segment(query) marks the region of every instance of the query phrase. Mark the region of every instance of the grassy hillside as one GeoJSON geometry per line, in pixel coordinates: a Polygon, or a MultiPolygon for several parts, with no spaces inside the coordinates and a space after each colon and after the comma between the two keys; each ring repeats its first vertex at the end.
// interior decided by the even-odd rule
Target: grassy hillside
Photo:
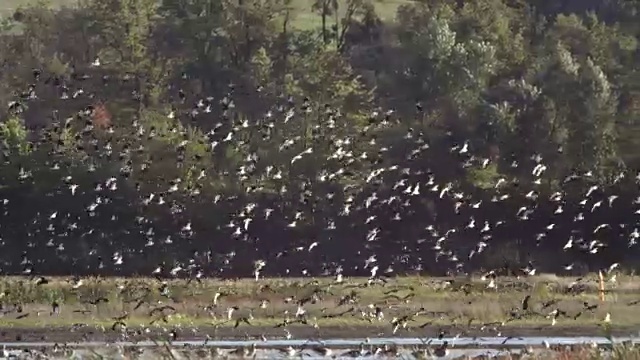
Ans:
{"type": "MultiPolygon", "coordinates": [[[[296,28],[305,29],[313,28],[320,25],[320,17],[311,11],[311,6],[314,0],[293,0],[298,11],[295,22],[296,28]]],[[[397,8],[404,3],[406,3],[410,0],[376,0],[376,9],[380,17],[384,20],[393,20],[395,16],[397,8]]],[[[2,0],[0,3],[0,16],[7,16],[20,6],[30,4],[37,0],[2,0]]],[[[77,4],[77,0],[49,0],[52,6],[73,6],[77,4]]]]}

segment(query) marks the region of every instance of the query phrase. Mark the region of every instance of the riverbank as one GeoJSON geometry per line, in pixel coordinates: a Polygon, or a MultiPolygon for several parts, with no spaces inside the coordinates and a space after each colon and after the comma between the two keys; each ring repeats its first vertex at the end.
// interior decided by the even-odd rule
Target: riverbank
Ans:
{"type": "Polygon", "coordinates": [[[450,279],[413,276],[390,278],[384,282],[372,284],[363,278],[351,278],[338,282],[332,278],[238,280],[234,281],[210,279],[200,281],[170,280],[151,278],[86,278],[82,279],[7,277],[0,278],[0,341],[108,341],[127,338],[144,340],[169,338],[171,332],[184,339],[203,339],[283,338],[288,335],[293,338],[436,337],[441,333],[451,336],[600,336],[604,334],[603,326],[607,317],[614,334],[625,335],[640,327],[640,307],[637,294],[638,280],[634,277],[619,277],[617,284],[608,284],[604,302],[600,299],[596,282],[592,279],[580,279],[578,292],[570,285],[578,279],[541,276],[520,279],[499,277],[494,288],[481,278],[450,279]]]}
{"type": "MultiPolygon", "coordinates": [[[[276,329],[272,327],[256,326],[241,328],[188,327],[152,328],[132,328],[125,331],[114,331],[99,327],[85,326],[83,327],[46,327],[28,328],[20,327],[0,328],[0,342],[52,342],[61,344],[95,342],[135,341],[203,341],[207,339],[226,340],[286,340],[286,333],[281,329],[276,329]]],[[[385,328],[377,326],[333,326],[322,328],[319,332],[314,328],[294,325],[287,329],[293,339],[344,339],[386,337],[436,339],[441,331],[446,331],[446,337],[454,337],[458,335],[466,337],[573,337],[604,336],[603,330],[596,326],[561,326],[557,327],[511,326],[503,327],[499,333],[483,331],[479,328],[434,327],[426,327],[422,329],[413,329],[393,335],[385,328]]],[[[623,337],[637,334],[637,328],[627,327],[614,327],[611,335],[623,337]]]]}

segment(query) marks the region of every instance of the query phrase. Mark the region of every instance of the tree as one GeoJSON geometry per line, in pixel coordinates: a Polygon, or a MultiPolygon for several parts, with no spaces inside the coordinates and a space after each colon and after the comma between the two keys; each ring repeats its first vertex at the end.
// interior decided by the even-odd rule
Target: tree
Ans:
{"type": "Polygon", "coordinates": [[[339,8],[338,1],[334,0],[315,0],[312,6],[312,10],[318,13],[321,18],[321,33],[323,42],[325,45],[329,43],[331,37],[329,31],[327,24],[327,19],[332,15],[336,15],[336,20],[335,27],[337,28],[338,24],[337,20],[338,16],[338,10],[339,8]]]}

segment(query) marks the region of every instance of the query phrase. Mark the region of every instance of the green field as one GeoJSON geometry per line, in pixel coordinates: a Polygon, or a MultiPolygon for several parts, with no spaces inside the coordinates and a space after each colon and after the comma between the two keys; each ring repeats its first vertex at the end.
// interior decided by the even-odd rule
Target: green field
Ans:
{"type": "MultiPolygon", "coordinates": [[[[300,29],[310,29],[320,26],[321,22],[320,17],[311,11],[311,6],[314,0],[294,0],[294,5],[297,10],[294,25],[300,29]]],[[[390,21],[395,18],[397,7],[410,1],[408,0],[380,0],[375,2],[376,10],[378,14],[383,20],[390,21]]],[[[2,0],[0,3],[0,16],[5,16],[9,15],[17,8],[34,2],[36,0],[2,0]]],[[[49,0],[52,7],[67,6],[73,6],[77,4],[77,0],[49,0]]],[[[331,25],[333,18],[329,19],[331,25]]]]}

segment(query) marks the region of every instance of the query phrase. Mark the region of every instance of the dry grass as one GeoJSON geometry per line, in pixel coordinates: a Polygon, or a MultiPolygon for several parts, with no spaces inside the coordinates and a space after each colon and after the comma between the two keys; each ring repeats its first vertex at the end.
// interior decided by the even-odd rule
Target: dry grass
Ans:
{"type": "MultiPolygon", "coordinates": [[[[37,285],[36,280],[22,277],[0,277],[0,302],[5,310],[20,304],[23,312],[7,312],[0,320],[0,326],[63,326],[79,323],[107,326],[113,322],[112,318],[128,313],[127,324],[143,325],[148,323],[157,316],[149,316],[150,310],[161,305],[171,305],[176,311],[166,311],[168,323],[197,326],[218,324],[227,318],[227,308],[237,306],[234,318],[253,315],[253,325],[274,326],[288,316],[293,318],[297,308],[296,301],[309,296],[317,289],[325,290],[315,304],[309,303],[304,306],[309,319],[317,319],[318,326],[388,326],[393,317],[400,317],[423,309],[427,312],[415,318],[408,326],[414,327],[424,323],[464,325],[506,321],[512,310],[521,308],[521,302],[525,295],[531,295],[531,310],[545,316],[557,306],[572,316],[582,311],[582,315],[576,319],[560,317],[557,326],[584,326],[601,324],[606,314],[610,314],[614,325],[627,326],[640,324],[640,305],[628,306],[629,302],[640,298],[636,293],[639,283],[635,277],[619,277],[617,285],[609,285],[605,303],[600,303],[596,284],[586,286],[582,294],[566,293],[566,286],[575,279],[541,277],[522,279],[500,279],[497,290],[486,289],[486,283],[478,279],[458,279],[450,284],[439,278],[415,277],[400,277],[388,280],[388,284],[363,287],[366,279],[348,279],[342,284],[335,284],[332,279],[277,279],[224,281],[209,279],[188,284],[183,280],[167,280],[165,292],[161,294],[162,282],[152,278],[135,278],[83,279],[83,285],[74,289],[72,279],[50,278],[47,284],[37,285]],[[385,315],[384,320],[373,319],[363,313],[371,313],[376,306],[381,307],[385,315]],[[341,299],[351,293],[357,294],[357,302],[338,306],[341,299]],[[599,305],[594,311],[583,311],[585,302],[599,305]],[[60,304],[60,314],[50,314],[53,302],[60,304]],[[557,304],[543,309],[542,303],[556,299],[557,304]],[[212,301],[217,292],[223,293],[216,307],[212,301]],[[89,303],[103,297],[109,300],[96,305],[89,303]],[[336,317],[326,316],[345,312],[353,307],[353,312],[336,317]],[[264,309],[259,306],[262,302],[269,303],[264,309]],[[143,304],[135,309],[141,299],[143,304]],[[296,299],[286,303],[287,298],[296,299]]],[[[512,321],[509,325],[547,325],[551,321],[544,316],[534,316],[512,321]]],[[[234,320],[221,326],[236,325],[234,320]]]]}

